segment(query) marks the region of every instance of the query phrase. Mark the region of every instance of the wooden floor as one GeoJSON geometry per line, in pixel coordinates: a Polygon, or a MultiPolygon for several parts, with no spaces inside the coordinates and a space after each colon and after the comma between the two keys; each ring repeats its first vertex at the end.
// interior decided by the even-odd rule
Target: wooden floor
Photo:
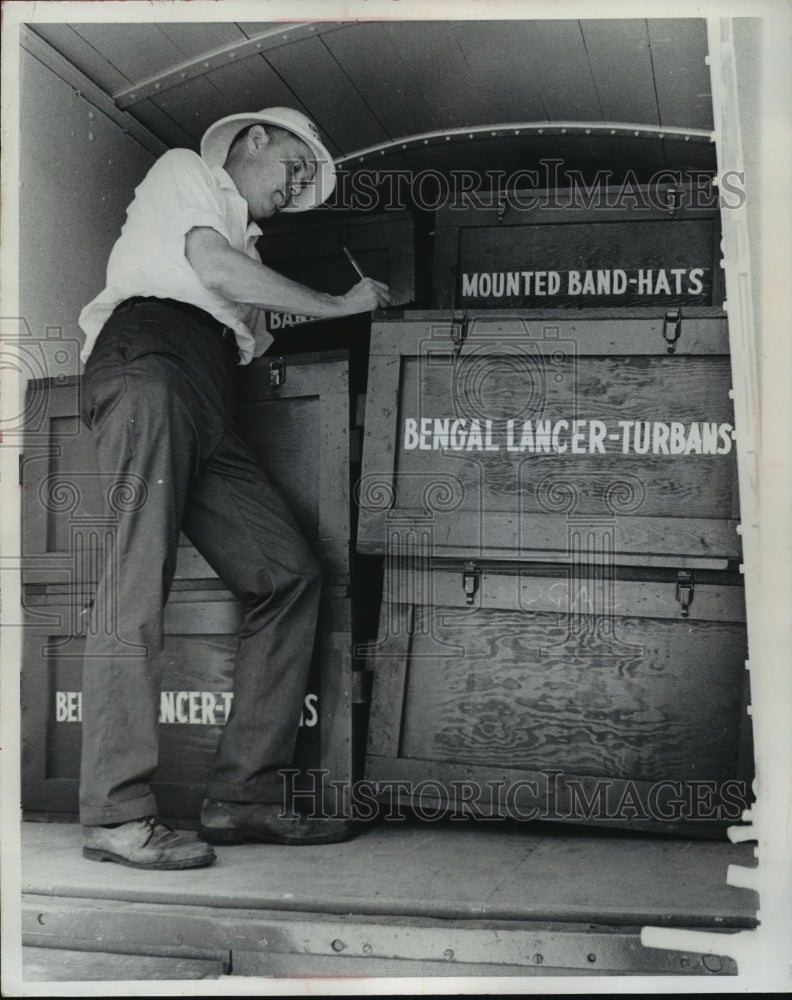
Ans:
{"type": "Polygon", "coordinates": [[[754,892],[725,885],[728,864],[753,865],[752,845],[610,833],[545,825],[403,821],[372,827],[356,839],[340,845],[301,848],[257,845],[218,848],[218,861],[209,868],[184,872],[148,872],[83,860],[79,825],[25,822],[22,843],[24,977],[29,981],[97,979],[195,979],[232,974],[279,976],[328,975],[469,975],[709,973],[737,971],[725,960],[641,948],[638,936],[644,924],[729,931],[754,927],[757,903],[754,892]]]}

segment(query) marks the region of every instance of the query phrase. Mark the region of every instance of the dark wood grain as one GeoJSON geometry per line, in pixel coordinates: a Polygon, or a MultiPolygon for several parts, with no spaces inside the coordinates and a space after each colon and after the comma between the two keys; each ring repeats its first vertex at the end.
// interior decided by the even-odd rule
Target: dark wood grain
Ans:
{"type": "Polygon", "coordinates": [[[280,399],[257,403],[245,407],[244,426],[246,439],[260,459],[265,458],[268,472],[276,481],[289,502],[301,527],[312,541],[316,541],[319,518],[319,498],[317,488],[319,473],[319,397],[288,399],[288,417],[283,413],[284,403],[280,399]]]}
{"type": "Polygon", "coordinates": [[[740,681],[745,655],[744,629],[740,625],[614,618],[612,636],[597,635],[592,618],[581,621],[566,616],[520,615],[485,610],[471,616],[444,615],[437,609],[416,625],[409,666],[402,750],[404,756],[531,769],[557,767],[568,773],[654,780],[696,777],[715,780],[736,777],[741,695],[740,681]],[[461,642],[464,655],[441,661],[425,629],[441,640],[461,642]],[[422,659],[422,651],[431,644],[431,659],[422,659]]]}
{"type": "Polygon", "coordinates": [[[313,37],[294,42],[288,46],[272,49],[265,56],[266,61],[289,87],[300,94],[303,101],[311,110],[311,116],[323,135],[327,136],[341,150],[361,148],[388,138],[365,100],[320,38],[313,37]]]}
{"type": "Polygon", "coordinates": [[[648,18],[647,23],[661,124],[668,126],[678,125],[708,129],[713,129],[713,113],[708,69],[704,61],[695,54],[707,48],[705,19],[685,19],[683,32],[679,30],[680,22],[665,18],[648,18]]]}
{"type": "Polygon", "coordinates": [[[579,23],[572,20],[527,21],[516,28],[524,47],[523,56],[537,82],[544,106],[550,119],[601,120],[602,112],[597,95],[579,23]]]}
{"type": "Polygon", "coordinates": [[[369,719],[368,742],[370,751],[394,756],[398,753],[405,688],[405,667],[411,640],[411,610],[402,604],[383,604],[377,641],[359,653],[370,664],[376,679],[378,695],[372,702],[369,719]]]}
{"type": "Polygon", "coordinates": [[[712,244],[715,222],[708,220],[671,220],[606,223],[569,223],[561,226],[485,227],[460,229],[456,305],[470,307],[488,306],[550,308],[569,306],[625,306],[655,303],[662,305],[692,305],[711,304],[713,275],[712,244]],[[654,282],[650,292],[641,293],[638,284],[630,285],[620,294],[569,292],[569,271],[578,271],[582,282],[585,270],[623,268],[629,279],[638,277],[638,270],[682,268],[703,268],[701,291],[691,294],[686,290],[694,285],[683,275],[681,294],[676,291],[675,279],[668,273],[671,291],[657,291],[654,282]],[[465,273],[489,273],[552,270],[560,272],[560,288],[557,294],[474,297],[463,293],[462,278],[465,273]]]}
{"type": "MultiPolygon", "coordinates": [[[[487,516],[518,509],[524,512],[548,511],[536,497],[536,486],[550,477],[572,483],[578,495],[576,512],[608,511],[603,495],[620,477],[642,485],[646,496],[631,513],[640,516],[730,516],[735,454],[636,454],[634,429],[630,434],[627,455],[622,453],[623,432],[618,421],[661,422],[701,423],[732,424],[733,412],[729,398],[730,366],[726,358],[575,358],[572,345],[559,361],[555,352],[532,351],[470,356],[456,365],[405,359],[402,368],[398,423],[389,430],[396,438],[395,482],[400,509],[422,509],[425,489],[438,476],[453,476],[462,492],[461,509],[480,510],[487,516]],[[567,431],[565,453],[507,451],[507,420],[513,420],[513,445],[519,448],[520,430],[527,419],[534,430],[538,420],[555,422],[562,419],[602,420],[619,439],[605,441],[604,453],[572,454],[567,431]],[[493,421],[493,443],[500,446],[498,451],[404,448],[404,420],[423,417],[466,420],[493,421]]],[[[588,422],[581,447],[589,452],[588,422]]],[[[637,436],[641,447],[646,430],[644,425],[637,436]]]]}
{"type": "Polygon", "coordinates": [[[653,70],[646,21],[637,18],[616,22],[605,19],[599,20],[587,19],[580,22],[580,29],[605,120],[659,123],[657,99],[652,82],[653,70]],[[624,87],[623,81],[628,72],[632,82],[629,88],[624,87]],[[620,69],[618,74],[613,71],[617,61],[620,69]]]}
{"type": "Polygon", "coordinates": [[[193,137],[193,141],[199,141],[205,129],[220,117],[235,113],[237,106],[225,92],[219,89],[205,76],[197,76],[185,80],[177,87],[168,89],[149,99],[156,105],[170,118],[183,123],[185,128],[193,137]]]}
{"type": "Polygon", "coordinates": [[[405,135],[429,131],[437,127],[437,120],[418,83],[406,70],[385,24],[374,21],[357,23],[353,30],[330,32],[323,36],[324,43],[345,70],[358,92],[362,94],[378,120],[390,136],[405,135]],[[403,85],[393,86],[394,72],[402,72],[403,85]],[[393,66],[392,72],[383,73],[384,65],[393,66]]]}
{"type": "MultiPolygon", "coordinates": [[[[436,308],[494,309],[512,307],[552,310],[570,308],[593,310],[628,306],[723,305],[723,285],[720,270],[720,227],[717,208],[708,194],[680,176],[678,206],[672,214],[666,206],[670,177],[662,185],[622,187],[607,184],[608,177],[598,175],[600,183],[573,186],[561,193],[529,189],[507,192],[505,214],[478,204],[442,207],[437,215],[431,304],[436,308]],[[463,296],[463,274],[553,270],[560,272],[561,284],[556,294],[535,294],[534,287],[506,297],[477,297],[475,292],[463,296]],[[568,272],[620,268],[637,281],[618,294],[592,294],[568,287],[568,272]],[[639,269],[666,269],[672,289],[654,286],[649,293],[637,283],[639,269]],[[681,292],[677,292],[671,268],[704,268],[701,290],[684,275],[681,292]]],[[[559,149],[579,158],[581,138],[557,136],[559,149]]],[[[624,159],[634,171],[641,140],[629,138],[631,153],[624,159]]],[[[592,174],[602,166],[593,162],[592,174]]]]}

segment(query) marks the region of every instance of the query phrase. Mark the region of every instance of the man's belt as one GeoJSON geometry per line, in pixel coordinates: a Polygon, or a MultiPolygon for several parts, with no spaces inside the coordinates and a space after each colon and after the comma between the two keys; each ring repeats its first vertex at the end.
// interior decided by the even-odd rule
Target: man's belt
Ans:
{"type": "Polygon", "coordinates": [[[224,325],[208,312],[192,304],[169,298],[164,298],[153,296],[134,296],[123,301],[116,306],[111,315],[115,315],[142,304],[154,304],[170,308],[190,317],[213,330],[226,344],[231,351],[239,357],[236,337],[232,328],[224,325]]]}

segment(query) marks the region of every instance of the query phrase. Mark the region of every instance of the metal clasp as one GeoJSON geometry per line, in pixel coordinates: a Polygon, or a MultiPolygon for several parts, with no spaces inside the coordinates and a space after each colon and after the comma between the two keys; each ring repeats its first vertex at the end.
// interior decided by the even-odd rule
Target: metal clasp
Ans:
{"type": "Polygon", "coordinates": [[[454,345],[454,355],[458,355],[468,334],[468,317],[466,312],[462,314],[454,314],[451,324],[451,338],[454,345]]]}
{"type": "Polygon", "coordinates": [[[676,343],[680,336],[681,332],[681,309],[667,311],[665,315],[663,331],[663,335],[667,345],[667,352],[670,354],[674,353],[676,348],[676,343]]]}
{"type": "Polygon", "coordinates": [[[674,187],[669,187],[665,193],[666,207],[673,216],[675,213],[676,209],[680,207],[683,193],[681,189],[674,187]]]}
{"type": "Polygon", "coordinates": [[[478,591],[481,577],[481,569],[473,562],[466,562],[464,565],[462,582],[465,595],[466,604],[471,605],[474,603],[475,596],[478,591]]]}
{"type": "Polygon", "coordinates": [[[687,570],[677,572],[676,595],[676,599],[681,605],[681,616],[686,619],[689,615],[689,609],[694,597],[694,585],[692,572],[687,570]]]}
{"type": "Polygon", "coordinates": [[[282,357],[278,357],[271,360],[269,364],[269,372],[270,386],[276,388],[282,385],[286,378],[285,362],[282,357]]]}

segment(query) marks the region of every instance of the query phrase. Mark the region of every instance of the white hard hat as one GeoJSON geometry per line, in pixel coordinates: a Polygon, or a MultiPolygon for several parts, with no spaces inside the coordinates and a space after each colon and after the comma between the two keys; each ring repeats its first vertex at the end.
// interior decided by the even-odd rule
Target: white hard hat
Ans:
{"type": "Polygon", "coordinates": [[[335,169],[332,157],[323,144],[314,123],[299,111],[283,107],[273,107],[256,112],[236,114],[222,118],[210,126],[201,139],[201,156],[211,166],[224,166],[231,143],[239,132],[254,124],[273,125],[286,130],[305,142],[310,148],[316,162],[316,174],[313,182],[302,189],[282,211],[287,212],[297,212],[309,210],[323,203],[336,187],[335,169]]]}

